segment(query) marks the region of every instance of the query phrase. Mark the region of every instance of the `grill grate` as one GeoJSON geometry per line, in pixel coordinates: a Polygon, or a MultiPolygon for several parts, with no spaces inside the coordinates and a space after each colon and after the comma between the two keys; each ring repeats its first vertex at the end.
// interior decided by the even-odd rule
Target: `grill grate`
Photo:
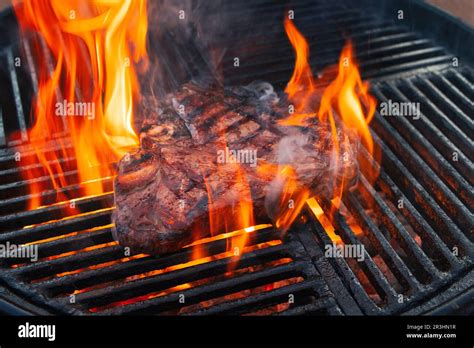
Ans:
{"type": "MultiPolygon", "coordinates": [[[[243,35],[242,39],[234,38],[235,42],[228,50],[224,58],[224,76],[228,78],[227,83],[231,85],[247,84],[256,79],[271,81],[280,88],[284,88],[291,75],[294,62],[294,57],[282,25],[276,27],[274,23],[281,23],[286,9],[294,11],[295,23],[307,39],[311,50],[311,65],[316,73],[330,65],[337,63],[341,49],[348,37],[354,44],[363,77],[372,79],[416,73],[451,66],[453,56],[430,40],[411,30],[394,17],[381,16],[377,8],[368,6],[363,8],[348,1],[342,1],[335,4],[330,4],[311,1],[298,1],[286,6],[273,7],[273,1],[267,1],[272,10],[263,11],[267,16],[258,15],[258,23],[263,23],[255,35],[251,37],[252,43],[250,47],[248,35],[243,35]],[[233,61],[238,56],[240,63],[236,68],[233,61]]],[[[249,23],[255,22],[250,18],[249,23]]]]}
{"type": "MultiPolygon", "coordinates": [[[[234,16],[250,19],[242,24],[242,32],[252,31],[251,16],[258,9],[262,15],[259,19],[265,30],[240,37],[238,31],[231,47],[228,40],[214,43],[229,47],[222,61],[227,84],[243,84],[263,78],[281,89],[291,76],[294,57],[280,25],[282,14],[288,8],[295,9],[297,25],[314,45],[313,66],[315,72],[336,62],[345,37],[352,37],[364,77],[373,79],[372,91],[379,101],[412,101],[421,103],[422,116],[418,121],[401,117],[384,117],[377,113],[372,125],[375,142],[383,154],[379,177],[372,187],[362,173],[358,187],[345,196],[343,203],[349,214],[365,231],[363,238],[351,229],[348,215],[337,214],[334,223],[337,233],[345,243],[365,246],[365,260],[359,264],[350,259],[324,257],[325,246],[333,242],[309,209],[300,224],[283,239],[276,230],[270,228],[249,233],[249,251],[242,255],[233,276],[226,274],[232,258],[219,256],[226,251],[228,238],[208,242],[198,246],[215,258],[208,262],[188,264],[195,249],[190,247],[174,254],[157,257],[142,255],[128,255],[112,240],[110,215],[113,208],[112,178],[101,178],[110,192],[94,197],[80,197],[80,183],[60,189],[74,199],[82,214],[66,216],[63,208],[70,202],[56,202],[57,193],[51,186],[40,194],[50,205],[33,211],[24,210],[28,199],[27,182],[21,180],[22,162],[16,163],[14,151],[21,151],[22,159],[33,154],[25,142],[31,96],[37,89],[36,71],[28,41],[5,48],[0,57],[0,82],[7,90],[1,95],[0,150],[0,243],[38,243],[40,260],[34,263],[10,259],[1,260],[0,280],[12,293],[32,303],[30,311],[75,314],[262,314],[275,310],[284,315],[308,313],[332,315],[416,313],[429,310],[439,304],[432,300],[429,306],[417,306],[440,294],[440,290],[456,286],[450,293],[458,295],[473,285],[472,147],[473,89],[473,72],[468,66],[452,67],[452,55],[430,40],[370,8],[361,9],[344,2],[333,4],[305,1],[289,6],[271,1],[257,2],[252,9],[244,8],[241,0],[228,5],[234,16]],[[16,69],[13,57],[25,57],[26,67],[16,69]],[[14,129],[21,130],[18,136],[7,144],[6,138],[14,129]],[[374,201],[374,212],[368,211],[365,202],[374,201]],[[241,59],[239,68],[232,65],[235,57],[241,59]],[[287,306],[291,294],[295,301],[287,306]],[[185,303],[180,303],[180,295],[184,295],[185,303]],[[402,199],[403,209],[396,208],[402,199]]],[[[378,166],[363,148],[360,160],[369,166],[378,166]]],[[[194,57],[189,51],[182,58],[185,63],[194,57]]],[[[191,65],[187,71],[189,79],[197,67],[191,65]]],[[[54,139],[45,151],[56,151],[54,139]]],[[[77,171],[63,174],[75,179],[77,171]]],[[[34,180],[49,183],[49,178],[41,177],[34,180]]],[[[325,209],[331,205],[327,202],[319,202],[325,209]]],[[[15,296],[8,296],[9,301],[16,302],[15,296]]],[[[62,158],[67,163],[74,158],[62,158]]]]}

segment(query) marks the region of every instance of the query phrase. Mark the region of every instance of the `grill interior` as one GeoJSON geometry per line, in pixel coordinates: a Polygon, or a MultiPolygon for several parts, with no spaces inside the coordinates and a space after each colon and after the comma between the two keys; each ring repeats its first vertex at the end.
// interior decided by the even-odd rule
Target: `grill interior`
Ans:
{"type": "MultiPolygon", "coordinates": [[[[227,273],[232,256],[225,253],[228,238],[203,242],[197,247],[189,247],[177,253],[156,257],[129,254],[112,239],[113,178],[102,178],[109,190],[101,196],[79,197],[80,183],[60,190],[76,198],[74,202],[81,214],[68,216],[63,208],[71,202],[56,202],[57,193],[52,186],[41,194],[50,205],[31,211],[24,210],[28,200],[27,183],[21,179],[24,157],[35,154],[29,149],[27,135],[31,98],[37,90],[36,70],[29,40],[4,42],[0,57],[0,84],[4,92],[0,96],[0,243],[39,244],[39,262],[9,259],[1,259],[2,306],[16,305],[16,312],[86,314],[300,314],[307,313],[328,315],[420,313],[442,311],[440,305],[454,296],[472,293],[473,278],[472,154],[474,75],[468,59],[453,67],[453,58],[463,56],[439,45],[424,32],[418,32],[406,21],[399,21],[390,9],[400,3],[387,1],[385,13],[370,1],[362,3],[300,0],[289,4],[271,1],[257,1],[250,8],[245,0],[228,3],[225,10],[242,19],[242,25],[232,36],[211,44],[227,48],[221,62],[225,85],[241,85],[258,79],[269,81],[278,89],[283,89],[293,70],[294,55],[283,31],[282,17],[287,9],[295,10],[295,21],[311,45],[313,72],[336,62],[346,37],[353,41],[363,76],[372,80],[372,92],[379,101],[420,102],[422,117],[417,120],[405,117],[384,117],[377,113],[372,125],[374,141],[383,153],[379,178],[372,186],[362,172],[358,186],[343,198],[346,213],[336,215],[334,228],[345,243],[365,246],[365,261],[358,263],[351,259],[324,257],[324,247],[333,243],[309,209],[284,239],[273,227],[249,233],[250,240],[233,273],[227,273]],[[190,262],[192,254],[199,246],[211,256],[199,262],[190,262]],[[363,238],[350,229],[350,220],[355,220],[365,231],[363,238]],[[263,29],[251,34],[254,13],[263,29]],[[374,202],[374,211],[367,211],[368,201],[374,202]],[[15,67],[16,56],[26,63],[15,67]],[[21,152],[22,160],[15,161],[16,150],[21,152]],[[234,67],[234,58],[239,57],[240,66],[234,67]],[[13,139],[13,130],[20,130],[13,139]]],[[[178,47],[173,54],[181,59],[173,63],[188,66],[181,80],[193,79],[195,72],[207,69],[204,47],[189,45],[181,52],[178,47]]],[[[369,166],[379,166],[363,148],[360,160],[369,166]]],[[[170,90],[183,81],[168,76],[170,90]]],[[[47,151],[55,151],[55,142],[52,138],[47,151]]],[[[40,177],[33,180],[49,183],[49,177],[40,177]]],[[[172,61],[162,57],[172,72],[172,61]]],[[[75,178],[78,172],[72,171],[64,174],[75,178]]],[[[319,202],[326,210],[331,203],[319,202]]],[[[171,32],[164,37],[176,37],[177,33],[171,32]]],[[[414,14],[405,6],[407,17],[414,14]]],[[[52,59],[45,48],[45,59],[52,59]]]]}

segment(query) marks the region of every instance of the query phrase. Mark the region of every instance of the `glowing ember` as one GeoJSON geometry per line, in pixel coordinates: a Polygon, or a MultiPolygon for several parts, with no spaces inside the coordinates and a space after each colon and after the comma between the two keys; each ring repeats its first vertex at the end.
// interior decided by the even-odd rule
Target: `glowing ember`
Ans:
{"type": "MultiPolygon", "coordinates": [[[[82,189],[87,196],[103,193],[102,182],[95,180],[112,175],[110,164],[116,161],[132,148],[138,145],[138,138],[132,127],[134,102],[138,96],[138,83],[133,64],[146,58],[146,37],[147,27],[146,6],[144,0],[91,0],[86,2],[75,0],[27,0],[15,2],[15,11],[23,32],[37,31],[56,61],[51,74],[40,42],[35,42],[39,68],[39,90],[33,106],[35,123],[28,133],[38,159],[31,159],[32,163],[41,163],[43,167],[26,171],[25,180],[49,175],[54,189],[58,190],[74,183],[77,178],[64,174],[77,168],[79,181],[90,183],[82,189]],[[45,152],[46,141],[53,138],[59,146],[59,151],[45,152]],[[76,158],[76,163],[66,165],[56,160],[67,156],[76,158]],[[65,138],[57,138],[58,134],[67,130],[70,132],[72,144],[65,138]]],[[[29,188],[32,198],[29,203],[29,209],[42,205],[41,197],[37,194],[46,188],[33,182],[29,188]]],[[[68,200],[58,193],[57,201],[68,200]]]]}

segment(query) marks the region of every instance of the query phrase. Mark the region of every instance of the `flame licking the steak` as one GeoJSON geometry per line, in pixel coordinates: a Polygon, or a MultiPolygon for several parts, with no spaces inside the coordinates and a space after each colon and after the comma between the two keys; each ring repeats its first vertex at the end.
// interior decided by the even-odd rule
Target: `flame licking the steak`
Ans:
{"type": "MultiPolygon", "coordinates": [[[[265,203],[272,206],[267,212],[275,211],[276,216],[270,216],[278,229],[285,233],[298,217],[303,207],[307,204],[334,243],[342,243],[341,238],[337,235],[332,223],[333,214],[341,208],[343,194],[352,184],[349,179],[355,177],[354,166],[343,164],[345,160],[352,163],[357,162],[356,158],[346,158],[356,156],[357,152],[353,148],[358,146],[359,138],[370,154],[374,154],[374,144],[368,126],[375,112],[376,101],[368,92],[368,83],[362,81],[354,56],[351,42],[347,43],[342,50],[336,70],[335,77],[330,76],[335,67],[327,68],[319,82],[315,79],[309,63],[309,47],[307,42],[291,21],[286,19],[284,25],[289,39],[295,51],[296,58],[293,74],[285,90],[293,110],[287,118],[278,122],[283,126],[313,127],[316,120],[323,132],[329,134],[332,151],[330,156],[331,162],[327,175],[331,184],[330,195],[322,198],[331,200],[331,211],[325,211],[318,202],[320,197],[314,197],[310,189],[298,182],[296,170],[291,164],[271,164],[260,161],[257,166],[257,172],[263,180],[270,183],[265,203]],[[278,193],[278,197],[272,197],[273,191],[278,193]],[[278,188],[272,191],[272,186],[278,188]]],[[[251,226],[250,222],[254,221],[250,190],[239,164],[233,164],[237,184],[244,188],[237,191],[242,193],[238,203],[231,211],[215,208],[216,203],[211,194],[212,188],[206,183],[210,205],[209,218],[211,226],[211,234],[233,231],[251,226]]],[[[244,248],[246,242],[245,231],[240,231],[238,242],[232,244],[236,250],[244,248]]],[[[356,235],[362,233],[362,228],[352,221],[348,222],[356,235]]],[[[378,174],[365,167],[365,175],[370,179],[374,179],[378,174]]],[[[314,151],[319,151],[321,144],[314,144],[314,151]]],[[[233,254],[237,260],[240,254],[233,254]]]]}
{"type": "MultiPolygon", "coordinates": [[[[309,63],[309,46],[304,37],[298,30],[290,19],[286,18],[284,24],[286,32],[296,54],[295,68],[292,76],[285,90],[289,99],[294,105],[294,112],[288,118],[283,120],[280,124],[287,125],[310,126],[311,118],[317,118],[322,124],[327,126],[332,135],[333,158],[337,159],[341,158],[346,159],[347,151],[352,145],[349,140],[355,131],[370,154],[374,155],[374,145],[369,128],[369,124],[374,114],[376,107],[376,101],[368,92],[369,86],[367,82],[362,82],[360,74],[354,58],[352,45],[349,41],[344,47],[341,52],[337,69],[337,76],[331,81],[327,87],[318,87],[309,63]]],[[[319,204],[315,196],[306,202],[334,242],[341,242],[340,238],[335,233],[330,221],[336,209],[340,208],[343,194],[348,187],[347,178],[352,176],[346,172],[346,167],[335,159],[332,168],[332,208],[327,217],[319,204]]],[[[369,179],[374,181],[378,174],[372,168],[364,168],[369,179]]],[[[322,74],[322,82],[329,78],[331,67],[322,74]]],[[[360,232],[360,226],[352,226],[354,231],[360,232]]]]}
{"type": "MultiPolygon", "coordinates": [[[[133,64],[143,61],[146,66],[146,43],[147,21],[145,0],[91,0],[87,1],[73,0],[26,0],[15,3],[15,11],[22,29],[27,35],[34,31],[39,32],[42,39],[34,42],[39,64],[39,77],[38,94],[33,106],[34,123],[28,134],[36,154],[30,163],[41,163],[43,167],[26,171],[26,180],[32,181],[29,187],[31,198],[28,208],[33,209],[45,204],[38,194],[47,188],[37,178],[49,175],[54,189],[58,192],[63,188],[76,183],[77,178],[69,173],[76,171],[83,190],[82,195],[90,196],[104,193],[101,179],[114,175],[111,165],[133,148],[138,146],[138,138],[132,127],[134,102],[139,95],[138,81],[133,64]],[[55,62],[47,62],[45,51],[50,49],[55,62]],[[45,150],[52,142],[56,148],[53,152],[45,150]],[[61,137],[67,130],[72,138],[61,137]],[[77,158],[72,163],[65,158],[77,158]]],[[[58,194],[57,201],[64,201],[73,197],[62,197],[58,194]]]]}
{"type": "MultiPolygon", "coordinates": [[[[222,197],[217,198],[213,196],[213,185],[220,185],[220,182],[212,182],[212,175],[209,180],[205,180],[208,195],[209,209],[209,226],[211,236],[236,231],[241,232],[227,239],[227,250],[231,252],[234,257],[234,262],[229,263],[229,270],[233,270],[240,255],[247,243],[247,233],[253,231],[255,223],[253,210],[253,206],[250,188],[244,173],[237,163],[233,163],[228,166],[234,177],[237,190],[240,193],[237,204],[230,206],[220,202],[222,197]]],[[[208,255],[199,255],[195,254],[194,257],[197,258],[208,255]]],[[[195,248],[196,252],[201,249],[195,248]]]]}

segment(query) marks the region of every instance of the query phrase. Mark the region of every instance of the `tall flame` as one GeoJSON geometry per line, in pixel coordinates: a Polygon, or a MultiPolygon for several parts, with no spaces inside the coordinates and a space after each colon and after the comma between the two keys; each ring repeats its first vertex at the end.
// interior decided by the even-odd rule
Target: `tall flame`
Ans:
{"type": "MultiPolygon", "coordinates": [[[[286,18],[284,24],[289,39],[294,49],[296,55],[294,72],[285,90],[290,101],[295,104],[295,112],[280,123],[284,125],[292,125],[309,126],[309,119],[316,117],[324,125],[328,127],[332,135],[333,157],[337,159],[351,146],[346,134],[355,131],[358,135],[369,152],[374,155],[374,144],[369,128],[369,124],[373,117],[376,107],[376,100],[369,93],[369,84],[362,81],[354,56],[351,42],[345,45],[341,52],[337,69],[337,75],[324,90],[318,88],[309,64],[309,48],[304,36],[300,33],[291,20],[286,18]],[[314,102],[314,97],[321,93],[318,110],[314,102]],[[339,136],[342,131],[343,137],[339,136]]],[[[333,198],[331,199],[333,208],[329,213],[330,218],[336,209],[340,207],[342,196],[347,187],[346,178],[348,173],[343,172],[342,175],[338,175],[344,167],[336,160],[332,168],[333,174],[333,198]]],[[[308,202],[310,207],[323,225],[330,236],[334,236],[333,240],[341,240],[336,237],[328,219],[321,217],[325,213],[313,198],[308,202]]],[[[378,174],[372,168],[365,168],[369,179],[374,180],[378,174]]],[[[327,79],[329,68],[323,78],[327,79]]]]}
{"type": "Polygon", "coordinates": [[[362,82],[359,71],[354,61],[352,45],[350,41],[342,50],[339,62],[337,78],[326,88],[323,95],[318,113],[319,119],[324,122],[328,120],[332,125],[334,122],[333,108],[337,110],[344,126],[349,128],[356,129],[366,146],[369,152],[373,153],[373,142],[368,125],[372,119],[376,108],[376,100],[368,92],[369,86],[367,82],[362,82]],[[367,112],[365,112],[361,102],[368,106],[367,112]]]}
{"type": "MultiPolygon", "coordinates": [[[[209,221],[210,234],[213,236],[224,233],[239,232],[227,239],[227,250],[233,254],[234,258],[233,262],[229,262],[229,271],[234,269],[248,241],[248,233],[254,231],[255,223],[252,198],[250,186],[244,171],[239,163],[228,163],[218,166],[217,172],[209,178],[205,179],[205,183],[208,195],[209,221]],[[221,191],[221,181],[213,181],[213,176],[220,178],[225,177],[230,178],[232,186],[228,193],[232,192],[232,198],[225,193],[220,193],[215,196],[215,191],[221,191]]],[[[219,143],[219,148],[226,149],[227,145],[225,133],[222,132],[219,143]]],[[[193,258],[205,257],[206,255],[195,252],[193,258]]]]}
{"type": "Polygon", "coordinates": [[[300,33],[291,20],[285,19],[284,25],[289,39],[294,49],[296,57],[294,71],[292,76],[285,89],[290,101],[295,103],[296,112],[281,123],[286,124],[292,124],[305,125],[309,117],[317,115],[320,121],[328,123],[335,126],[334,110],[337,111],[344,127],[356,129],[368,148],[369,152],[373,153],[373,142],[368,126],[374,114],[376,106],[376,100],[368,92],[369,86],[367,82],[362,82],[361,77],[354,58],[352,45],[349,41],[343,49],[340,56],[337,76],[323,92],[318,112],[304,113],[311,105],[310,96],[316,92],[316,83],[309,62],[309,47],[304,36],[300,33]],[[368,111],[364,111],[363,102],[367,107],[368,111]]]}
{"type": "MultiPolygon", "coordinates": [[[[103,189],[100,179],[114,174],[110,166],[132,148],[138,146],[138,138],[133,128],[133,114],[134,102],[139,96],[139,88],[136,74],[133,64],[142,60],[146,63],[146,43],[147,21],[145,0],[27,0],[15,2],[15,11],[22,29],[26,34],[33,30],[39,33],[45,45],[51,52],[54,59],[52,73],[41,41],[35,43],[36,53],[39,60],[39,78],[38,93],[33,105],[34,123],[29,133],[37,158],[44,168],[26,172],[27,179],[49,175],[54,188],[59,189],[74,183],[75,179],[65,173],[77,169],[79,181],[88,184],[83,186],[84,194],[91,195],[102,193],[103,189]],[[47,144],[53,138],[60,151],[44,152],[47,144]],[[70,131],[72,146],[66,138],[56,136],[63,131],[70,131]],[[75,163],[65,163],[61,160],[68,156],[77,158],[75,163]]],[[[29,188],[33,198],[29,203],[29,208],[34,209],[43,203],[37,194],[45,188],[33,183],[29,188]]]]}

